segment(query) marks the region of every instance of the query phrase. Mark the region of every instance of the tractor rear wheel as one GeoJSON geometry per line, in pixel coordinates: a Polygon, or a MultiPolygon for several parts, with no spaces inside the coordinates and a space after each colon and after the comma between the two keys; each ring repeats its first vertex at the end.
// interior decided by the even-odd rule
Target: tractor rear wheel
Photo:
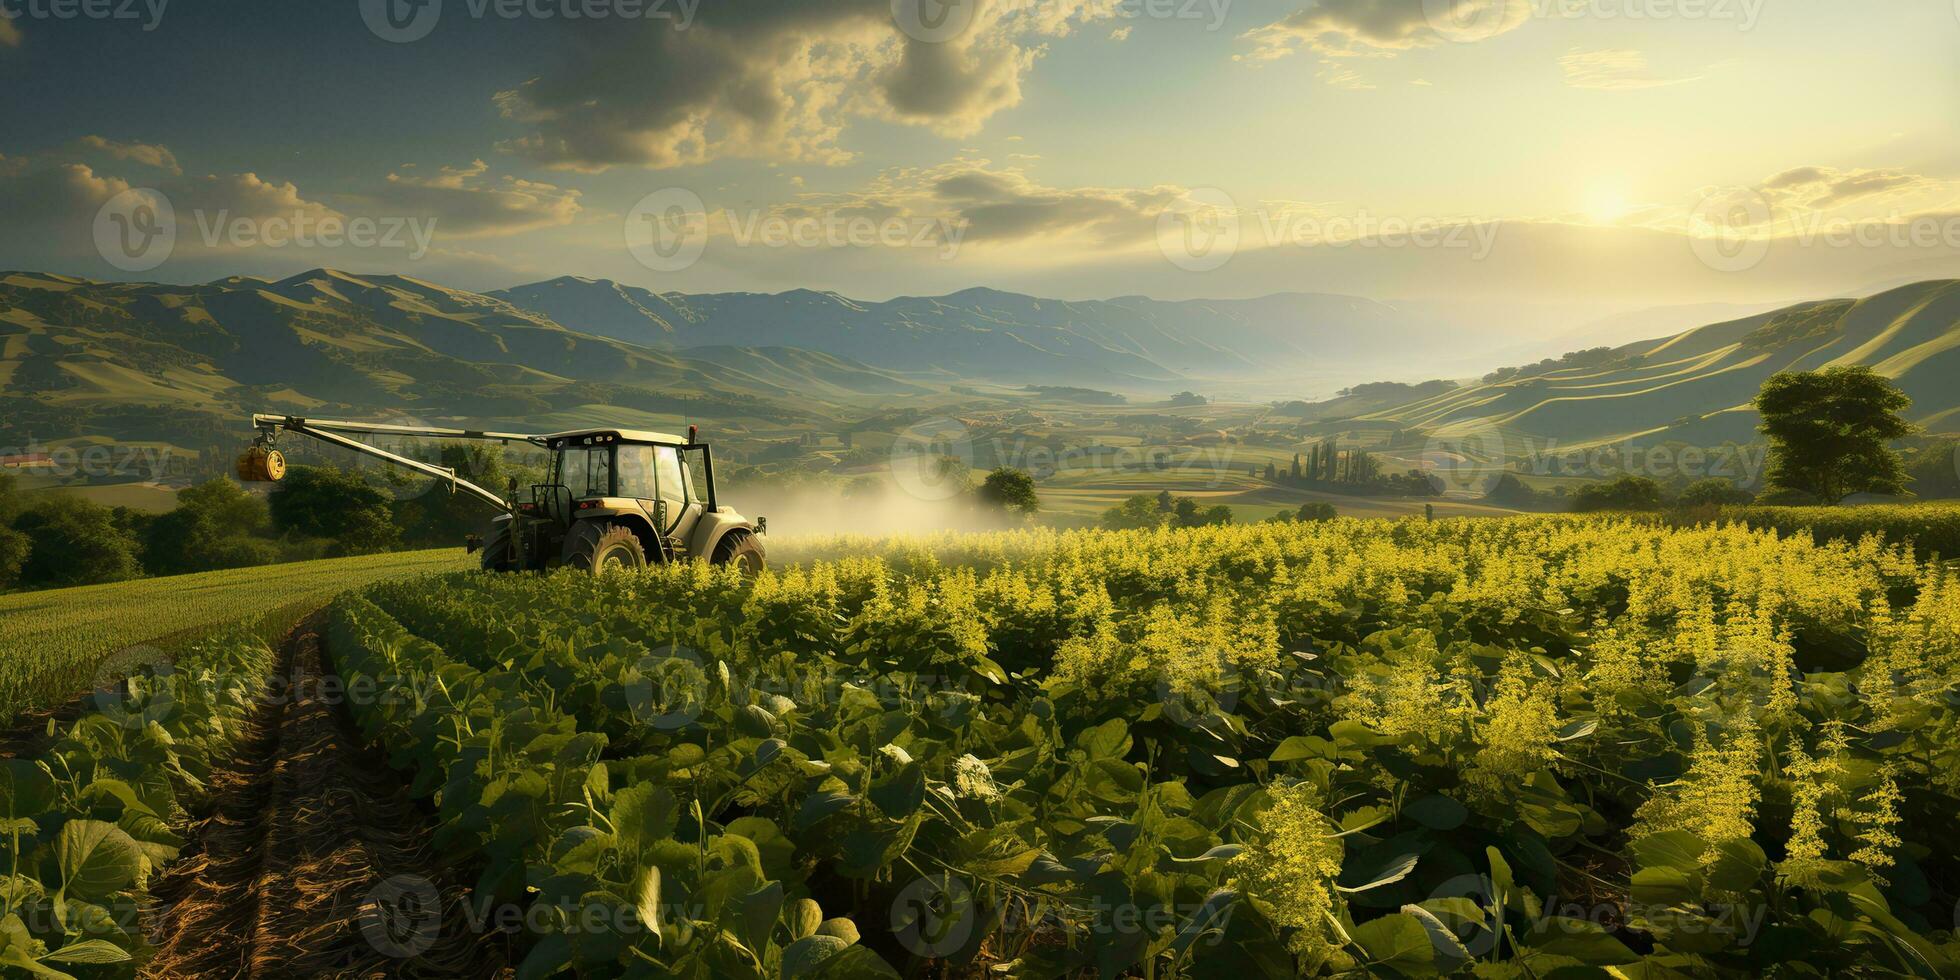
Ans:
{"type": "Polygon", "coordinates": [[[566,542],[565,561],[568,565],[598,575],[644,568],[648,564],[644,547],[637,535],[628,527],[617,525],[602,525],[595,521],[585,521],[573,532],[566,542]]]}
{"type": "Polygon", "coordinates": [[[714,565],[735,564],[746,577],[752,577],[763,571],[766,565],[766,556],[760,541],[750,532],[743,530],[730,531],[718,542],[711,560],[714,565]]]}

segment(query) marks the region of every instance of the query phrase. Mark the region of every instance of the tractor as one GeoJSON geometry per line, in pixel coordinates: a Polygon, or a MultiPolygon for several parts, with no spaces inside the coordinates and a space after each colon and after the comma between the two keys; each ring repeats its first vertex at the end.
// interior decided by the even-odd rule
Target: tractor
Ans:
{"type": "Polygon", "coordinates": [[[614,428],[590,428],[544,435],[371,424],[260,414],[252,418],[260,436],[237,462],[237,476],[246,482],[275,482],[285,477],[286,463],[276,446],[281,433],[295,433],[429,475],[490,504],[499,512],[483,535],[466,542],[490,571],[539,570],[567,566],[596,574],[691,559],[738,567],[747,576],[764,569],[766,519],[751,521],[718,501],[711,448],[690,425],[685,439],[663,433],[614,428]],[[549,477],[522,495],[515,477],[502,495],[459,478],[454,470],[405,457],[352,438],[357,435],[526,443],[550,452],[549,477]]]}

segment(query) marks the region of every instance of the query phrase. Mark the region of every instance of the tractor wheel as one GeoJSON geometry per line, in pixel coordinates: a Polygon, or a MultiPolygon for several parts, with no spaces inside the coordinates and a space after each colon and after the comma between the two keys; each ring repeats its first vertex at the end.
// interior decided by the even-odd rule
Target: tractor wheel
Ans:
{"type": "Polygon", "coordinates": [[[760,541],[750,532],[743,530],[730,531],[718,542],[711,560],[712,564],[719,565],[735,564],[745,577],[752,577],[764,570],[766,563],[765,552],[760,541]]]}
{"type": "Polygon", "coordinates": [[[481,553],[481,566],[484,571],[499,572],[511,571],[513,565],[513,551],[509,523],[499,523],[491,531],[481,553]]]}
{"type": "Polygon", "coordinates": [[[645,550],[637,535],[628,527],[617,525],[602,525],[594,521],[586,521],[573,532],[566,544],[565,561],[567,565],[598,575],[641,569],[647,565],[645,550]]]}

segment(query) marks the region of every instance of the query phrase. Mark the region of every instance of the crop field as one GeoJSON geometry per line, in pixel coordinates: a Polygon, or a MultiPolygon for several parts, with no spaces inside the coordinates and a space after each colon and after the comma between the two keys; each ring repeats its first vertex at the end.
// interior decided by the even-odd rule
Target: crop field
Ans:
{"type": "Polygon", "coordinates": [[[470,564],[459,549],[313,561],[0,596],[0,727],[11,723],[20,713],[50,707],[88,687],[105,655],[142,647],[168,647],[173,639],[298,604],[319,603],[339,592],[389,578],[465,568],[470,564]]]}
{"type": "MultiPolygon", "coordinates": [[[[487,975],[493,959],[526,977],[1231,976],[1952,976],[1960,969],[1954,852],[1940,844],[1960,795],[1960,581],[1904,549],[1732,528],[1675,530],[1645,522],[1557,517],[1450,521],[1342,521],[1152,532],[1053,532],[785,541],[757,580],[697,564],[608,577],[453,574],[374,584],[336,600],[319,628],[356,739],[374,750],[375,799],[419,800],[387,829],[420,834],[447,867],[404,876],[322,859],[300,895],[352,889],[266,955],[347,956],[382,974],[487,975]],[[381,892],[424,896],[398,928],[371,929],[381,892]]],[[[141,907],[150,878],[209,825],[186,824],[233,754],[281,751],[242,726],[256,683],[274,656],[261,642],[222,638],[192,647],[169,677],[140,677],[127,700],[74,723],[39,763],[7,762],[17,879],[6,901],[32,935],[11,931],[0,963],[125,976],[150,953],[121,909],[141,907]]],[[[173,923],[227,902],[187,903],[211,868],[170,869],[159,913],[173,923]]],[[[294,874],[253,868],[254,890],[294,874]]]]}

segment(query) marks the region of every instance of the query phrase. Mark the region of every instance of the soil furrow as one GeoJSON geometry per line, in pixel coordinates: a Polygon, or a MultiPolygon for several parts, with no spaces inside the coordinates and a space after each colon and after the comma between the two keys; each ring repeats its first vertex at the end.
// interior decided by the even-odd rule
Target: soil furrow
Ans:
{"type": "Polygon", "coordinates": [[[407,796],[398,776],[372,754],[361,751],[343,710],[335,702],[316,630],[304,624],[287,637],[275,672],[235,761],[214,775],[214,812],[197,826],[188,854],[154,888],[159,907],[151,930],[157,951],[144,976],[216,978],[385,977],[491,977],[501,973],[502,937],[469,932],[462,890],[445,884],[428,845],[432,822],[407,796]]]}

